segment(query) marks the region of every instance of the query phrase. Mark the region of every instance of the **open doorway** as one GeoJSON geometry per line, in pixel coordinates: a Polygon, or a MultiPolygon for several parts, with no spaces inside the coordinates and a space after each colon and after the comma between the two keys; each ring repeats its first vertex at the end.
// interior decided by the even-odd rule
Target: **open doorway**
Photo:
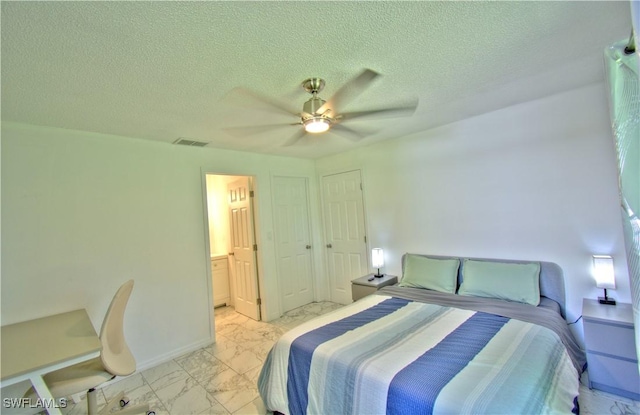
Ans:
{"type": "Polygon", "coordinates": [[[255,198],[254,179],[250,176],[236,176],[212,174],[206,174],[206,192],[209,241],[211,264],[211,280],[213,307],[233,307],[235,311],[255,320],[261,320],[261,302],[259,290],[256,244],[256,229],[254,217],[255,207],[255,198]]]}

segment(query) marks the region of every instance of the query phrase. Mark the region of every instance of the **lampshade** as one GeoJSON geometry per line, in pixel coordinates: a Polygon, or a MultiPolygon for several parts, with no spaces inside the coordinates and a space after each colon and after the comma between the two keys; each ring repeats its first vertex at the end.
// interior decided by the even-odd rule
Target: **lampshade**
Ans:
{"type": "Polygon", "coordinates": [[[375,268],[379,268],[383,267],[384,263],[384,260],[383,249],[379,248],[373,248],[372,251],[372,266],[375,268]]]}
{"type": "Polygon", "coordinates": [[[320,133],[324,132],[328,130],[330,126],[330,122],[326,118],[320,117],[313,117],[303,121],[305,131],[309,133],[320,133]]]}
{"type": "Polygon", "coordinates": [[[615,278],[613,262],[613,257],[606,255],[593,255],[593,260],[594,274],[596,281],[596,285],[598,288],[609,289],[615,289],[615,278]]]}

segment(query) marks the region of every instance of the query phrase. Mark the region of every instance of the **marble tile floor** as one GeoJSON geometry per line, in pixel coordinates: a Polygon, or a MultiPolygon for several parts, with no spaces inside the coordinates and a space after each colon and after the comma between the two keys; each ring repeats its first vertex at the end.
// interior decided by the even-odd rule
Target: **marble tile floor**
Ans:
{"type": "MultiPolygon", "coordinates": [[[[100,407],[119,391],[124,390],[134,404],[148,402],[157,415],[216,414],[267,414],[257,390],[257,379],[264,360],[270,348],[282,333],[308,320],[341,307],[328,301],[309,304],[286,313],[279,319],[268,323],[255,321],[238,313],[231,307],[216,309],[216,343],[141,372],[98,390],[98,403],[100,407]]],[[[584,374],[580,390],[580,404],[581,414],[640,415],[640,402],[587,388],[587,374],[584,374]]],[[[86,404],[83,398],[78,404],[71,404],[62,410],[65,415],[78,415],[86,413],[86,404]]]]}

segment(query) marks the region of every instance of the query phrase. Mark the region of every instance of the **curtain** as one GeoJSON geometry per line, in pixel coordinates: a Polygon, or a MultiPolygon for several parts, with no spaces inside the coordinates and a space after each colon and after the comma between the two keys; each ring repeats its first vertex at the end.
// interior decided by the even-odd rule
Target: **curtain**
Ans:
{"type": "MultiPolygon", "coordinates": [[[[605,65],[609,89],[609,98],[612,127],[618,159],[620,199],[624,234],[624,240],[630,280],[632,302],[635,326],[635,332],[637,353],[640,361],[640,78],[638,69],[640,57],[636,48],[636,53],[626,54],[624,50],[629,40],[625,40],[616,43],[605,50],[605,65]]],[[[640,12],[637,1],[631,1],[632,16],[637,19],[636,13],[640,12]]]]}

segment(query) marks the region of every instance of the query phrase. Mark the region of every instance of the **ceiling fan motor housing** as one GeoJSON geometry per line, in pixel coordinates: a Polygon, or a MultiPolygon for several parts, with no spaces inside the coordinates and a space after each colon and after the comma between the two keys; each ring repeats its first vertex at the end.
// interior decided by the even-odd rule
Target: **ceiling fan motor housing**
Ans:
{"type": "Polygon", "coordinates": [[[324,105],[326,101],[322,100],[323,99],[317,97],[313,97],[304,103],[303,108],[303,112],[310,115],[319,115],[318,110],[324,105]]]}
{"type": "Polygon", "coordinates": [[[331,126],[334,120],[334,119],[327,114],[331,111],[326,110],[322,113],[317,112],[325,103],[325,101],[314,96],[314,97],[304,103],[301,118],[302,123],[306,132],[311,133],[322,133],[328,130],[331,126]]]}
{"type": "Polygon", "coordinates": [[[330,111],[329,109],[325,110],[321,113],[319,111],[326,102],[317,96],[317,93],[323,89],[325,84],[324,80],[320,78],[309,78],[302,83],[302,86],[307,92],[312,94],[312,98],[305,102],[303,106],[303,111],[301,114],[301,122],[303,125],[306,132],[315,134],[324,132],[328,130],[333,122],[333,118],[329,116],[330,111]]]}

